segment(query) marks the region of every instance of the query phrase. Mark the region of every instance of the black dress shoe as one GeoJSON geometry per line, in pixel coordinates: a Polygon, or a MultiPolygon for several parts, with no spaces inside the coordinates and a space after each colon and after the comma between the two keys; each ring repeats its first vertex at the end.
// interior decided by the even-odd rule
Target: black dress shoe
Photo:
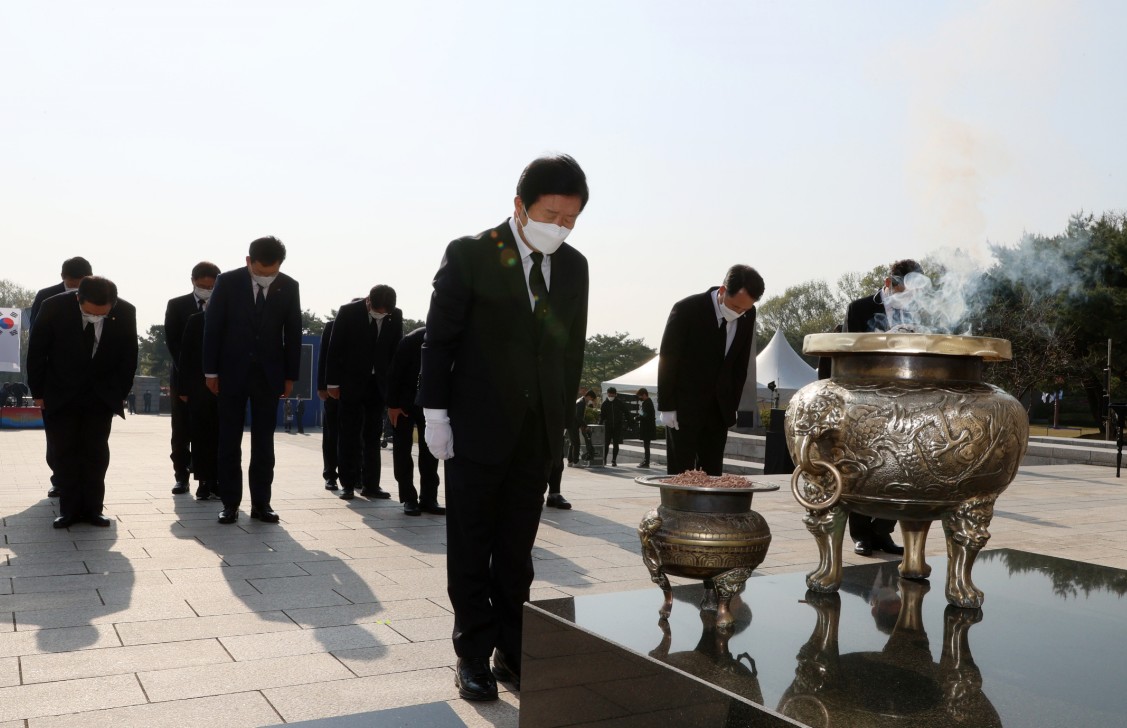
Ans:
{"type": "Polygon", "coordinates": [[[555,494],[549,494],[546,499],[546,506],[559,509],[571,509],[572,505],[561,494],[557,493],[555,494]]]}
{"type": "Polygon", "coordinates": [[[902,555],[904,552],[904,548],[894,543],[891,536],[886,535],[873,539],[872,544],[873,549],[882,551],[889,554],[896,555],[902,555]]]}
{"type": "Polygon", "coordinates": [[[189,492],[189,486],[187,482],[183,481],[177,481],[171,491],[175,495],[183,494],[189,492]]]}
{"type": "Polygon", "coordinates": [[[474,701],[489,701],[498,699],[496,681],[490,669],[488,656],[476,658],[459,658],[456,663],[455,682],[460,696],[464,699],[474,701]]]}
{"type": "Polygon", "coordinates": [[[62,516],[55,518],[52,524],[53,528],[58,529],[64,529],[74,524],[76,521],[75,517],[71,516],[62,516]]]}
{"type": "Polygon", "coordinates": [[[265,508],[252,508],[249,514],[250,518],[259,520],[265,523],[278,523],[280,519],[279,515],[267,507],[265,508]]]}
{"type": "Polygon", "coordinates": [[[325,483],[325,489],[330,491],[334,491],[338,489],[337,483],[333,480],[327,480],[325,483]]]}
{"type": "Polygon", "coordinates": [[[865,556],[872,556],[872,549],[869,543],[862,540],[855,541],[854,552],[857,554],[865,556]]]}
{"type": "Polygon", "coordinates": [[[94,514],[86,517],[86,522],[93,526],[106,528],[110,526],[112,522],[111,519],[100,514],[94,514]]]}
{"type": "Polygon", "coordinates": [[[56,486],[51,486],[48,491],[47,496],[49,498],[53,498],[60,497],[61,493],[60,489],[56,486]]]}
{"type": "Polygon", "coordinates": [[[639,468],[648,468],[649,466],[649,462],[647,461],[642,461],[636,466],[639,468]]]}
{"type": "Polygon", "coordinates": [[[226,508],[220,512],[218,518],[218,522],[222,524],[232,524],[236,522],[238,518],[238,513],[237,509],[226,509],[226,508]]]}
{"type": "Polygon", "coordinates": [[[436,515],[444,515],[446,512],[446,508],[441,506],[436,503],[424,503],[420,503],[420,507],[423,512],[436,515]]]}
{"type": "Polygon", "coordinates": [[[406,516],[420,516],[422,512],[419,504],[415,501],[408,501],[403,503],[403,511],[406,516]]]}
{"type": "Polygon", "coordinates": [[[391,495],[389,492],[378,487],[374,488],[363,488],[360,494],[366,498],[375,499],[390,499],[391,495]]]}
{"type": "Polygon", "coordinates": [[[354,499],[355,495],[354,489],[346,487],[344,487],[342,491],[338,497],[343,500],[350,500],[354,499]]]}
{"type": "Polygon", "coordinates": [[[518,691],[520,690],[520,668],[514,669],[508,660],[504,656],[500,650],[495,650],[493,656],[493,662],[492,673],[497,681],[512,684],[514,688],[518,691]]]}

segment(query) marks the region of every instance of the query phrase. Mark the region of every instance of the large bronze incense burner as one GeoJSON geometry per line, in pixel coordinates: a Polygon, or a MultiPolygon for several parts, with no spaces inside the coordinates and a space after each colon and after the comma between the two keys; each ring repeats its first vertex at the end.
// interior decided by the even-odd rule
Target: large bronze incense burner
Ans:
{"type": "Polygon", "coordinates": [[[666,476],[646,476],[635,479],[638,483],[661,488],[661,504],[643,517],[638,529],[643,559],[655,583],[659,585],[665,596],[659,615],[666,618],[672,610],[672,589],[667,575],[704,580],[705,593],[700,609],[716,613],[714,624],[719,629],[730,628],[735,622],[730,610],[731,597],[740,594],[752,572],[765,558],[771,539],[769,526],[761,515],[751,509],[753,493],[779,490],[778,486],[747,483],[747,487],[716,487],[669,484],[666,476]]]}
{"type": "Polygon", "coordinates": [[[807,512],[804,521],[818,543],[820,565],[806,577],[810,590],[835,592],[841,584],[842,543],[848,512],[900,521],[906,551],[898,572],[905,578],[927,579],[931,570],[924,560],[925,540],[932,521],[941,518],[947,543],[948,565],[945,595],[951,605],[968,608],[981,607],[983,596],[970,579],[974,560],[988,539],[995,500],[1015,476],[1027,446],[1028,421],[1020,402],[982,379],[983,362],[1011,359],[1010,342],[992,338],[906,333],[840,334],[808,335],[804,341],[804,354],[832,357],[832,377],[806,386],[793,396],[786,414],[787,445],[797,466],[792,479],[792,493],[807,512]]]}

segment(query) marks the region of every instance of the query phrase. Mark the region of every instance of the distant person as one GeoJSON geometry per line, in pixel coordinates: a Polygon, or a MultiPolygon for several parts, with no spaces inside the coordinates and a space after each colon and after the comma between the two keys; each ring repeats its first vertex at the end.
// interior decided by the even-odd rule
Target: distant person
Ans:
{"type": "Polygon", "coordinates": [[[644,451],[643,460],[639,463],[638,468],[650,468],[651,442],[656,436],[656,416],[655,407],[646,388],[641,388],[635,393],[639,400],[639,436],[643,443],[644,451]]]}
{"type": "Polygon", "coordinates": [[[283,406],[283,414],[284,428],[285,432],[290,433],[291,431],[293,419],[293,404],[291,400],[285,399],[283,406]]]}
{"type": "Polygon", "coordinates": [[[388,375],[387,394],[388,415],[394,427],[393,450],[393,470],[405,516],[417,516],[424,512],[437,515],[445,514],[446,509],[438,504],[437,494],[440,481],[438,473],[438,461],[430,451],[426,443],[426,426],[421,407],[415,403],[421,365],[421,349],[425,334],[425,327],[419,327],[402,338],[393,357],[388,375]],[[418,444],[419,491],[414,486],[414,464],[411,452],[416,432],[418,444]]]}
{"type": "Polygon", "coordinates": [[[152,397],[152,392],[147,391],[143,393],[144,413],[151,413],[152,397]]]}
{"type": "Polygon", "coordinates": [[[562,459],[561,434],[573,413],[571,396],[578,388],[585,346],[589,277],[587,259],[565,241],[589,198],[586,177],[574,159],[565,155],[535,159],[521,174],[511,217],[495,228],[450,242],[435,276],[423,347],[419,402],[425,412],[428,447],[446,466],[448,591],[454,613],[455,684],[464,700],[496,700],[498,680],[520,686],[522,612],[534,575],[532,555],[551,463],[562,459]]]}
{"type": "Polygon", "coordinates": [[[688,297],[674,304],[667,321],[660,348],[658,384],[662,416],[670,446],[667,450],[668,471],[671,475],[699,468],[714,476],[721,476],[728,429],[735,424],[737,410],[746,379],[755,322],[755,304],[763,294],[765,286],[762,278],[755,269],[745,265],[734,265],[728,271],[722,285],[688,297]]]}
{"type": "MultiPolygon", "coordinates": [[[[50,298],[65,292],[70,293],[76,292],[83,278],[93,275],[91,264],[83,257],[73,257],[64,261],[61,268],[61,282],[41,289],[37,292],[24,328],[30,333],[33,327],[43,303],[50,298]]],[[[55,459],[50,439],[48,437],[46,448],[46,461],[52,472],[48,497],[54,498],[59,496],[60,492],[55,459]]],[[[45,428],[47,425],[46,418],[48,413],[43,413],[45,428]]]]}
{"type": "Polygon", "coordinates": [[[109,440],[113,415],[124,417],[123,405],[137,368],[138,345],[135,308],[117,297],[117,289],[111,280],[87,276],[80,283],[77,292],[52,296],[41,305],[38,324],[30,335],[27,360],[29,385],[36,405],[43,409],[47,436],[56,459],[60,488],[59,515],[52,524],[59,530],[80,522],[107,528],[112,521],[103,515],[106,475],[110,459],[109,440]]]}
{"type": "Polygon", "coordinates": [[[581,460],[589,462],[593,459],[593,448],[586,419],[586,410],[595,406],[596,395],[593,390],[588,389],[583,395],[576,400],[574,407],[574,415],[569,423],[568,430],[569,439],[568,466],[571,467],[579,465],[581,460]]]}
{"type": "MultiPolygon", "coordinates": [[[[922,274],[922,267],[915,260],[905,259],[894,262],[890,267],[882,288],[873,294],[852,301],[848,306],[844,328],[844,332],[885,332],[893,325],[914,323],[911,311],[911,294],[906,292],[905,277],[913,273],[922,274]]],[[[903,547],[895,544],[891,536],[896,524],[895,520],[872,518],[852,511],[849,515],[849,530],[855,553],[867,556],[877,549],[896,556],[904,553],[903,547]]]]}
{"type": "Polygon", "coordinates": [[[224,506],[217,520],[222,524],[235,524],[243,494],[241,457],[246,408],[249,400],[251,417],[251,452],[248,476],[251,501],[250,518],[277,524],[279,517],[270,504],[274,471],[274,438],[279,398],[289,396],[300,371],[301,341],[301,313],[298,281],[279,271],[286,257],[286,247],[275,237],[263,237],[251,242],[244,266],[219,275],[205,316],[204,369],[209,389],[218,397],[219,426],[218,483],[224,506]]]}
{"type": "Polygon", "coordinates": [[[180,347],[184,337],[184,331],[189,317],[203,311],[207,300],[210,296],[220,269],[213,263],[202,261],[194,266],[191,272],[192,291],[168,300],[165,313],[164,326],[166,345],[172,357],[172,364],[170,376],[169,398],[171,415],[171,459],[173,464],[175,481],[172,490],[172,494],[183,494],[189,491],[188,483],[191,460],[191,438],[188,402],[181,398],[178,362],[181,354],[180,347]]]}
{"type": "Polygon", "coordinates": [[[328,351],[335,319],[327,322],[322,332],[318,351],[317,372],[317,396],[323,403],[322,430],[322,449],[324,486],[326,490],[334,491],[338,489],[337,481],[338,477],[338,416],[339,400],[328,396],[326,376],[328,351]]]}
{"type": "Polygon", "coordinates": [[[128,412],[131,416],[136,414],[136,396],[135,392],[131,390],[127,396],[127,400],[128,412]]]}
{"type": "Polygon", "coordinates": [[[304,425],[305,399],[297,398],[294,410],[295,414],[295,421],[298,434],[305,434],[304,425]]]}
{"type": "Polygon", "coordinates": [[[197,483],[195,498],[200,501],[220,497],[218,485],[218,407],[216,395],[208,388],[203,366],[203,346],[205,323],[205,314],[201,312],[189,317],[185,325],[182,341],[179,347],[178,375],[179,399],[188,406],[191,459],[191,472],[197,483]]]}
{"type": "Polygon", "coordinates": [[[607,459],[607,454],[611,453],[611,465],[617,468],[617,458],[619,454],[619,448],[623,440],[625,428],[625,406],[617,397],[617,391],[615,387],[609,387],[606,393],[606,398],[601,407],[600,422],[604,427],[604,464],[607,459]]]}
{"type": "Polygon", "coordinates": [[[342,305],[338,311],[328,352],[326,380],[329,396],[339,400],[338,467],[342,490],[340,499],[351,500],[356,489],[361,489],[361,496],[377,499],[389,499],[391,494],[381,488],[381,463],[380,444],[384,429],[387,378],[392,358],[403,335],[403,312],[396,307],[396,291],[387,284],[372,286],[366,299],[342,305]]]}

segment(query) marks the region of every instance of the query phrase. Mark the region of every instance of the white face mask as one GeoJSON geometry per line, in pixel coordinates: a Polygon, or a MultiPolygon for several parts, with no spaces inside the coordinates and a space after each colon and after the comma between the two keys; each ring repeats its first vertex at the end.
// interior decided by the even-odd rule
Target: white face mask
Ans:
{"type": "Polygon", "coordinates": [[[269,289],[269,288],[277,277],[277,274],[266,276],[256,275],[248,263],[248,271],[254,283],[265,289],[269,289]]]}
{"type": "Polygon", "coordinates": [[[380,321],[384,319],[388,314],[369,310],[369,314],[372,319],[376,321],[380,321]]]}
{"type": "Polygon", "coordinates": [[[199,299],[203,301],[208,301],[212,293],[212,289],[207,289],[203,288],[196,286],[198,287],[194,287],[194,295],[199,299]]]}
{"type": "Polygon", "coordinates": [[[82,316],[84,323],[88,323],[93,324],[102,321],[106,318],[106,315],[102,314],[103,315],[91,314],[82,311],[82,316]]]}
{"type": "Polygon", "coordinates": [[[526,207],[525,212],[526,221],[522,224],[518,216],[517,220],[526,242],[537,251],[550,256],[556,252],[571,232],[571,229],[550,223],[539,222],[530,218],[526,207]]]}
{"type": "Polygon", "coordinates": [[[719,308],[722,316],[726,321],[730,323],[735,321],[742,316],[742,313],[737,312],[729,308],[723,303],[719,303],[719,308]]]}
{"type": "Polygon", "coordinates": [[[608,395],[607,399],[611,401],[615,400],[616,396],[617,395],[608,395]]]}

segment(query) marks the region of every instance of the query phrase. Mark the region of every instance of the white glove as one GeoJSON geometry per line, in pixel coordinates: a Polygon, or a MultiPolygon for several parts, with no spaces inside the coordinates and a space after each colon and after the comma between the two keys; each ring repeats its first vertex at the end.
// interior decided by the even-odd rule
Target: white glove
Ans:
{"type": "Polygon", "coordinates": [[[452,429],[449,422],[448,411],[444,409],[424,409],[423,410],[426,427],[425,434],[425,442],[431,453],[439,460],[446,460],[454,457],[452,429]]]}
{"type": "Polygon", "coordinates": [[[676,430],[678,429],[677,411],[663,411],[660,413],[662,422],[666,428],[676,430]]]}

